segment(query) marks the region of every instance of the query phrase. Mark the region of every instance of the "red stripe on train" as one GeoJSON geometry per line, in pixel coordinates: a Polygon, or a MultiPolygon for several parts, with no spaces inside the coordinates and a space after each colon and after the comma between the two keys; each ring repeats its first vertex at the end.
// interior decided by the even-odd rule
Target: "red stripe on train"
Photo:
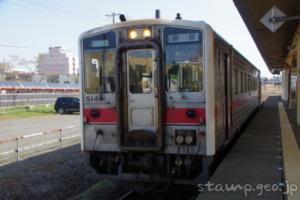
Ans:
{"type": "Polygon", "coordinates": [[[243,106],[254,100],[257,100],[258,98],[258,96],[253,96],[249,97],[244,97],[236,99],[233,100],[231,104],[232,109],[238,109],[243,106]]]}
{"type": "MultiPolygon", "coordinates": [[[[169,108],[165,110],[164,121],[164,123],[171,124],[195,124],[204,123],[205,121],[205,108],[169,108]],[[187,113],[190,109],[194,112],[194,116],[193,117],[189,117],[188,118],[187,113]]],[[[115,108],[99,108],[95,109],[91,108],[85,108],[83,112],[83,116],[84,116],[87,123],[117,123],[117,113],[115,108]],[[96,117],[92,117],[92,111],[98,111],[100,116],[96,117]]]]}
{"type": "Polygon", "coordinates": [[[204,123],[205,121],[205,108],[168,108],[165,110],[164,123],[171,124],[195,124],[204,123]],[[191,110],[195,113],[193,117],[188,117],[187,113],[190,109],[191,110]]]}
{"type": "Polygon", "coordinates": [[[117,113],[115,108],[85,108],[83,112],[83,116],[84,116],[87,123],[117,123],[117,113]],[[92,111],[96,111],[99,113],[98,117],[92,117],[92,111]]]}

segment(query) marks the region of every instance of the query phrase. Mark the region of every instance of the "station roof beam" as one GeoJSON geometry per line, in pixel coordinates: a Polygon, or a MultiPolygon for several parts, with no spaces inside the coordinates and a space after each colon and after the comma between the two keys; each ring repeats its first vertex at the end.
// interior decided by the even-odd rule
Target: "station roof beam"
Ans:
{"type": "Polygon", "coordinates": [[[233,0],[239,12],[250,32],[258,48],[270,71],[272,72],[273,69],[283,68],[288,54],[290,49],[294,47],[292,45],[295,32],[296,32],[299,20],[289,20],[282,24],[277,30],[273,32],[268,29],[260,20],[269,12],[271,8],[276,7],[286,15],[286,17],[292,17],[300,15],[300,0],[285,0],[281,1],[275,0],[266,0],[262,1],[252,0],[233,0]]]}

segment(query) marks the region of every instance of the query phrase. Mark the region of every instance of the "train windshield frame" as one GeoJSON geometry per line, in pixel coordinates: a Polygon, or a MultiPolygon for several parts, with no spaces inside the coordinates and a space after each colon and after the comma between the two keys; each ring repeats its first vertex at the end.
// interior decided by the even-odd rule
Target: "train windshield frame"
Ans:
{"type": "Polygon", "coordinates": [[[201,92],[203,89],[203,72],[204,68],[203,59],[203,34],[201,30],[197,29],[193,29],[173,27],[166,27],[164,30],[164,44],[165,56],[164,60],[165,70],[166,90],[169,92],[201,92]]]}
{"type": "Polygon", "coordinates": [[[99,34],[98,35],[83,39],[83,61],[84,69],[83,73],[84,73],[83,77],[84,81],[84,92],[89,94],[108,93],[115,93],[115,58],[116,52],[115,54],[116,44],[116,36],[115,32],[111,31],[110,32],[99,34]]]}

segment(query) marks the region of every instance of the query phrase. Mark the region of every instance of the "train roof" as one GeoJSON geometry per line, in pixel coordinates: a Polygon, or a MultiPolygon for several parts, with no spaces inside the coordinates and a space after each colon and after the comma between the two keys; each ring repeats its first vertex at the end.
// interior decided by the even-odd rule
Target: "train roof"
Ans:
{"type": "Polygon", "coordinates": [[[131,20],[123,22],[121,22],[113,24],[106,25],[89,30],[81,34],[80,37],[81,38],[87,35],[90,35],[111,30],[113,29],[122,28],[130,26],[137,26],[146,25],[144,26],[151,25],[167,25],[182,26],[199,28],[200,27],[206,27],[212,29],[205,21],[199,21],[183,20],[179,20],[159,19],[142,19],[140,20],[131,20]]]}
{"type": "Polygon", "coordinates": [[[214,32],[215,36],[219,38],[221,40],[226,44],[231,47],[234,53],[235,53],[241,58],[245,61],[252,65],[252,67],[259,71],[261,71],[251,62],[242,54],[231,44],[227,41],[219,34],[215,31],[214,32]]]}
{"type": "Polygon", "coordinates": [[[120,22],[113,24],[106,25],[89,30],[85,32],[80,35],[80,39],[96,34],[100,32],[103,32],[108,31],[114,29],[122,28],[132,26],[163,25],[175,26],[179,26],[193,28],[204,28],[209,30],[213,32],[216,36],[233,49],[234,52],[236,53],[247,62],[249,63],[255,68],[259,71],[259,69],[254,65],[244,56],[237,50],[227,41],[209,25],[209,24],[202,20],[198,21],[187,20],[177,19],[173,20],[167,19],[160,19],[162,18],[156,19],[157,18],[153,19],[149,19],[131,20],[123,22],[120,22]]]}

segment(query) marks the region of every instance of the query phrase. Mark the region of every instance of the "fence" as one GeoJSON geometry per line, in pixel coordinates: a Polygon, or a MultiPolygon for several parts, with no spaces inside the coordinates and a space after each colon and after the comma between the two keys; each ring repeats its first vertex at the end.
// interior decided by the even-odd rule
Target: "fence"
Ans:
{"type": "Polygon", "coordinates": [[[15,93],[9,94],[0,94],[0,107],[20,106],[29,105],[49,104],[54,104],[56,99],[59,97],[69,96],[74,97],[79,97],[79,93],[15,93]]]}
{"type": "Polygon", "coordinates": [[[49,131],[35,133],[19,137],[4,140],[0,140],[0,166],[7,164],[12,162],[19,161],[26,158],[53,150],[58,149],[75,144],[79,143],[80,139],[79,126],[70,126],[63,129],[57,129],[49,131]]]}

